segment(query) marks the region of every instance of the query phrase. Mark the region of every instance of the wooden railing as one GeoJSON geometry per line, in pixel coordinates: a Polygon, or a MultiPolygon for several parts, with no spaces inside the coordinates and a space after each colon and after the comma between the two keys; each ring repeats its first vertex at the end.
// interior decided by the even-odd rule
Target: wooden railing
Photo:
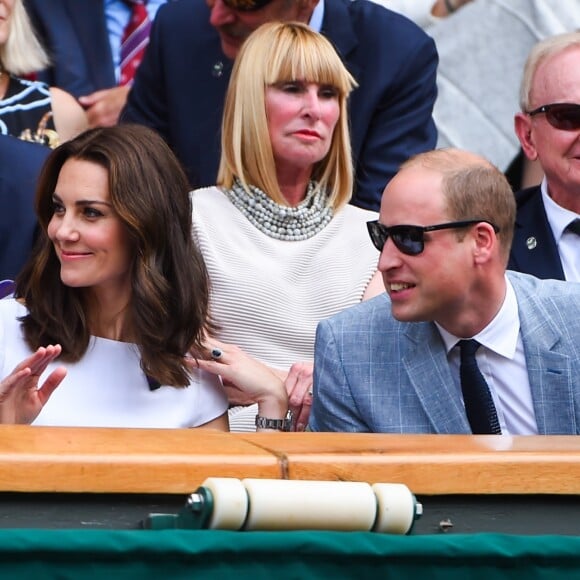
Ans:
{"type": "Polygon", "coordinates": [[[157,430],[0,426],[0,491],[21,492],[67,492],[189,494],[208,477],[237,477],[367,481],[368,482],[403,482],[416,494],[580,494],[580,437],[533,437],[295,433],[261,433],[235,434],[198,430],[157,430]]]}

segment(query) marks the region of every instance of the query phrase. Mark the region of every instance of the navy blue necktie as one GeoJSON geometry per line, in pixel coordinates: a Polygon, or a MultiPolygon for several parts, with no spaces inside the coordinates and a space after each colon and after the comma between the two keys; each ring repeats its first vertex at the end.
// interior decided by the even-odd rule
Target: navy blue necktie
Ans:
{"type": "Polygon", "coordinates": [[[459,341],[460,351],[460,381],[466,413],[473,434],[501,434],[497,413],[489,388],[476,362],[475,354],[480,345],[475,339],[459,341]]]}
{"type": "Polygon", "coordinates": [[[574,220],[564,229],[567,231],[569,231],[575,234],[580,236],[580,218],[578,218],[574,220]]]}

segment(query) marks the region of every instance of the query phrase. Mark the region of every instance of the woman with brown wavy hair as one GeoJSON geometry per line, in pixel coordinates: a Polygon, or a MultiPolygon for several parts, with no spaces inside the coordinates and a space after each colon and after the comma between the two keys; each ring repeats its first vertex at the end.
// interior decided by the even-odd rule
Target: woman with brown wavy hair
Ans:
{"type": "MultiPolygon", "coordinates": [[[[36,199],[36,209],[41,231],[33,256],[17,278],[15,299],[0,301],[0,376],[8,377],[0,383],[0,422],[54,425],[140,427],[191,427],[203,425],[227,430],[227,403],[220,380],[199,368],[196,360],[206,356],[203,340],[205,330],[213,328],[208,316],[209,284],[205,264],[191,237],[192,218],[187,182],[181,167],[164,141],[155,133],[145,127],[127,125],[89,131],[57,148],[49,157],[40,176],[36,199]]],[[[286,410],[284,402],[274,397],[282,415],[286,410]]]]}

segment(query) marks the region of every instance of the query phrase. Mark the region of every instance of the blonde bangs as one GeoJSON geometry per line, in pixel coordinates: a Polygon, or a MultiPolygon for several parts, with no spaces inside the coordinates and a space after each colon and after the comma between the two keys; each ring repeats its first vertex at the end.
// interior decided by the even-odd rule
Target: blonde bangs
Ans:
{"type": "Polygon", "coordinates": [[[358,85],[346,68],[330,42],[324,37],[308,28],[305,24],[272,22],[263,25],[253,33],[243,45],[235,61],[226,98],[222,128],[222,152],[217,182],[220,187],[231,188],[235,178],[239,179],[248,192],[250,183],[268,194],[278,204],[287,204],[277,181],[275,161],[269,136],[268,122],[265,110],[265,88],[279,83],[298,80],[334,87],[338,92],[340,116],[328,155],[313,168],[313,177],[321,188],[328,192],[327,203],[336,210],[348,202],[352,194],[353,170],[346,102],[349,94],[358,85]]]}
{"type": "Polygon", "coordinates": [[[314,36],[299,28],[278,30],[273,42],[277,50],[272,50],[267,53],[268,62],[265,68],[266,72],[265,85],[273,85],[277,83],[298,80],[336,87],[342,97],[347,97],[357,83],[344,66],[338,55],[328,40],[321,36],[314,36]]]}

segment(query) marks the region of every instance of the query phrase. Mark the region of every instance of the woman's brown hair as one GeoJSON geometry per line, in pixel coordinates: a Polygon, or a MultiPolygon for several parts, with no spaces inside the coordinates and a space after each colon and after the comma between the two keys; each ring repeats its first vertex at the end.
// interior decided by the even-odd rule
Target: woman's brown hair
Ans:
{"type": "Polygon", "coordinates": [[[54,213],[53,196],[61,169],[68,159],[88,161],[107,169],[110,200],[114,210],[125,227],[134,250],[131,276],[132,294],[125,321],[124,331],[139,348],[143,371],[162,385],[184,386],[189,384],[188,371],[183,362],[184,355],[190,351],[195,356],[201,356],[203,332],[212,326],[208,318],[209,280],[203,258],[191,239],[192,211],[187,179],[177,159],[161,137],[151,129],[135,125],[121,125],[116,127],[92,129],[55,149],[45,163],[38,182],[35,204],[40,230],[33,254],[17,279],[16,296],[24,301],[30,314],[21,319],[25,338],[31,349],[57,343],[62,346],[62,361],[77,362],[87,350],[91,335],[87,317],[87,289],[68,287],[60,279],[60,263],[47,233],[47,227],[54,213]]]}

